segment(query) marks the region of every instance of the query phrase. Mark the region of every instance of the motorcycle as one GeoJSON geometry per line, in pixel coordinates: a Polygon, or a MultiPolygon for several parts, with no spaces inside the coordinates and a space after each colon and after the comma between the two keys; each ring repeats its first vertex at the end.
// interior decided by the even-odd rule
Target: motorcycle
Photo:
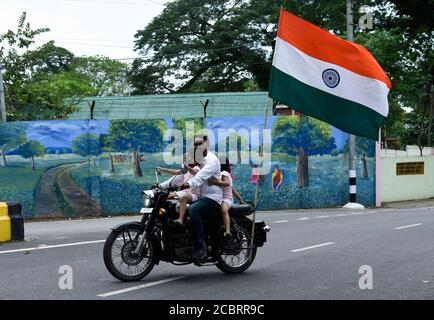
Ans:
{"type": "Polygon", "coordinates": [[[143,207],[140,212],[143,216],[140,222],[132,222],[119,225],[113,228],[105,243],[103,254],[105,266],[114,277],[122,281],[137,281],[147,276],[161,261],[178,265],[194,264],[198,266],[215,266],[222,271],[229,274],[239,274],[248,269],[254,261],[258,247],[262,247],[266,241],[266,234],[271,229],[262,221],[255,221],[254,242],[251,241],[253,222],[249,217],[256,210],[251,203],[235,205],[230,209],[231,230],[232,236],[229,240],[224,238],[224,231],[221,214],[212,219],[204,219],[204,231],[207,250],[207,258],[201,261],[195,260],[184,253],[185,249],[193,246],[192,229],[187,208],[186,223],[181,225],[173,223],[178,217],[178,200],[168,199],[170,192],[178,190],[177,188],[158,189],[158,172],[156,172],[157,185],[148,190],[142,192],[143,207]]]}

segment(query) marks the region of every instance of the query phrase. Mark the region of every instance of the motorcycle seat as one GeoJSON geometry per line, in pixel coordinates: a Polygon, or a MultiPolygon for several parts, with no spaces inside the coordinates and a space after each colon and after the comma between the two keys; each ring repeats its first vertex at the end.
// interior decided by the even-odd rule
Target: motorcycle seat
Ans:
{"type": "Polygon", "coordinates": [[[231,215],[229,216],[237,217],[242,215],[246,215],[247,216],[252,214],[254,210],[253,209],[251,205],[247,204],[234,204],[231,208],[229,214],[231,215]]]}

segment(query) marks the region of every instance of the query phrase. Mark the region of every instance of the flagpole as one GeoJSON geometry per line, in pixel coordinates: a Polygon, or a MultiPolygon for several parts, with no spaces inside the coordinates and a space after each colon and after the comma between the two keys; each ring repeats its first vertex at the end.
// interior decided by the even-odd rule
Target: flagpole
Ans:
{"type": "MultiPolygon", "coordinates": [[[[254,208],[252,228],[251,235],[251,243],[250,247],[252,248],[254,243],[255,233],[256,213],[256,209],[259,196],[259,184],[261,167],[263,166],[264,143],[265,130],[266,130],[268,114],[269,110],[270,99],[267,94],[267,96],[266,107],[264,117],[264,127],[263,125],[261,144],[259,152],[260,156],[260,164],[258,167],[258,174],[256,184],[255,194],[254,201],[254,208]]],[[[252,251],[251,249],[249,259],[253,258],[252,257],[252,251]]]]}
{"type": "MultiPolygon", "coordinates": [[[[349,203],[345,204],[344,208],[355,209],[363,209],[364,207],[360,204],[357,203],[357,174],[355,162],[356,144],[356,137],[350,133],[349,138],[349,203]]],[[[351,0],[346,0],[346,8],[347,30],[347,40],[353,42],[354,38],[353,17],[353,13],[352,9],[353,1],[351,0]]]]}

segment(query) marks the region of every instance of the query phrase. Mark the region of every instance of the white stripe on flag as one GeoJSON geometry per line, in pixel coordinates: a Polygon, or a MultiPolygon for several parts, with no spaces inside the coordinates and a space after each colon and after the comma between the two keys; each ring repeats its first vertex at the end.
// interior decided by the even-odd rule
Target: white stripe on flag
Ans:
{"type": "Polygon", "coordinates": [[[375,111],[385,117],[387,117],[389,108],[387,97],[389,90],[385,83],[379,80],[360,75],[334,64],[319,60],[308,55],[281,39],[277,37],[273,66],[285,73],[308,85],[328,93],[363,105],[375,111]],[[324,82],[322,78],[322,73],[328,69],[334,69],[340,74],[340,82],[338,86],[334,88],[329,88],[324,82]]]}

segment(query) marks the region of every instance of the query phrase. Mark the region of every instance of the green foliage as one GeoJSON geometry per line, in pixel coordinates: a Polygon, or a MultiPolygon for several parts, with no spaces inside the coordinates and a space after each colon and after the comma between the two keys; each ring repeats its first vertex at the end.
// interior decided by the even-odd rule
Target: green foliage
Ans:
{"type": "MultiPolygon", "coordinates": [[[[278,1],[272,0],[255,1],[227,0],[206,1],[202,0],[176,0],[168,4],[161,14],[142,30],[137,31],[135,50],[147,57],[134,60],[130,75],[130,79],[138,94],[169,92],[204,92],[262,90],[268,90],[272,58],[274,48],[280,4],[292,12],[315,24],[334,31],[339,36],[345,28],[345,1],[333,2],[326,0],[316,0],[303,3],[297,0],[278,1]]],[[[376,4],[378,0],[363,1],[365,5],[376,4]]],[[[355,1],[355,7],[361,5],[361,1],[355,1]]],[[[359,18],[359,13],[355,11],[355,19],[359,18]]]]}
{"type": "Polygon", "coordinates": [[[73,53],[63,48],[56,46],[52,40],[33,50],[35,37],[50,30],[46,28],[33,30],[26,21],[26,13],[21,16],[16,32],[10,31],[0,36],[0,56],[4,69],[5,100],[7,108],[7,121],[50,120],[64,119],[75,110],[79,102],[84,96],[120,95],[127,92],[126,74],[127,66],[120,62],[102,56],[90,57],[74,57],[73,53]]]}
{"type": "Polygon", "coordinates": [[[126,80],[126,77],[128,66],[121,62],[102,56],[92,56],[90,57],[75,57],[72,62],[70,68],[83,76],[95,92],[95,95],[100,96],[112,96],[127,95],[129,88],[129,86],[126,80]]]}
{"type": "Polygon", "coordinates": [[[164,120],[112,120],[109,129],[108,143],[113,150],[118,151],[122,151],[135,150],[139,149],[143,152],[153,153],[162,151],[164,147],[163,134],[167,128],[164,120]]]}
{"type": "Polygon", "coordinates": [[[16,123],[12,124],[5,124],[0,127],[0,149],[5,149],[5,151],[11,150],[26,142],[26,125],[21,123],[16,123]]]}
{"type": "MultiPolygon", "coordinates": [[[[356,156],[360,157],[364,154],[366,154],[366,156],[371,158],[376,156],[375,155],[376,151],[375,147],[375,143],[371,140],[366,138],[356,136],[356,156]]],[[[347,139],[347,141],[345,145],[344,146],[343,152],[346,154],[350,153],[349,152],[349,139],[347,139]]]]}
{"type": "Polygon", "coordinates": [[[337,149],[335,149],[331,151],[331,155],[334,157],[336,157],[340,155],[342,153],[337,149]]]}
{"type": "Polygon", "coordinates": [[[237,151],[239,152],[244,151],[249,151],[250,149],[249,141],[243,136],[241,136],[235,133],[230,133],[226,138],[226,139],[219,141],[217,145],[215,146],[215,150],[218,151],[219,149],[219,145],[224,146],[222,145],[226,145],[226,152],[230,152],[237,151]],[[235,149],[233,148],[235,145],[235,149]]]}
{"type": "Polygon", "coordinates": [[[85,157],[88,156],[97,156],[101,154],[102,150],[99,137],[94,134],[86,133],[76,137],[72,142],[71,146],[74,153],[78,154],[85,157]]]}
{"type": "Polygon", "coordinates": [[[45,154],[45,150],[44,146],[39,143],[38,141],[30,140],[24,144],[20,145],[18,149],[18,153],[24,158],[28,158],[37,157],[43,156],[45,154]]]}
{"type": "Polygon", "coordinates": [[[296,155],[299,153],[299,149],[302,148],[307,155],[314,155],[318,154],[322,155],[328,153],[337,147],[331,134],[331,126],[318,120],[311,118],[295,116],[290,117],[286,116],[280,116],[275,122],[272,129],[273,143],[272,148],[273,152],[287,153],[290,155],[296,155]]]}
{"type": "Polygon", "coordinates": [[[46,28],[33,30],[27,21],[25,12],[21,17],[16,31],[10,31],[0,36],[0,56],[4,69],[5,100],[7,108],[7,115],[8,121],[16,121],[45,119],[62,119],[74,111],[74,107],[81,98],[94,93],[91,88],[78,74],[69,72],[69,65],[73,57],[72,53],[65,49],[57,46],[51,41],[36,49],[32,49],[35,37],[50,30],[46,28]]]}

